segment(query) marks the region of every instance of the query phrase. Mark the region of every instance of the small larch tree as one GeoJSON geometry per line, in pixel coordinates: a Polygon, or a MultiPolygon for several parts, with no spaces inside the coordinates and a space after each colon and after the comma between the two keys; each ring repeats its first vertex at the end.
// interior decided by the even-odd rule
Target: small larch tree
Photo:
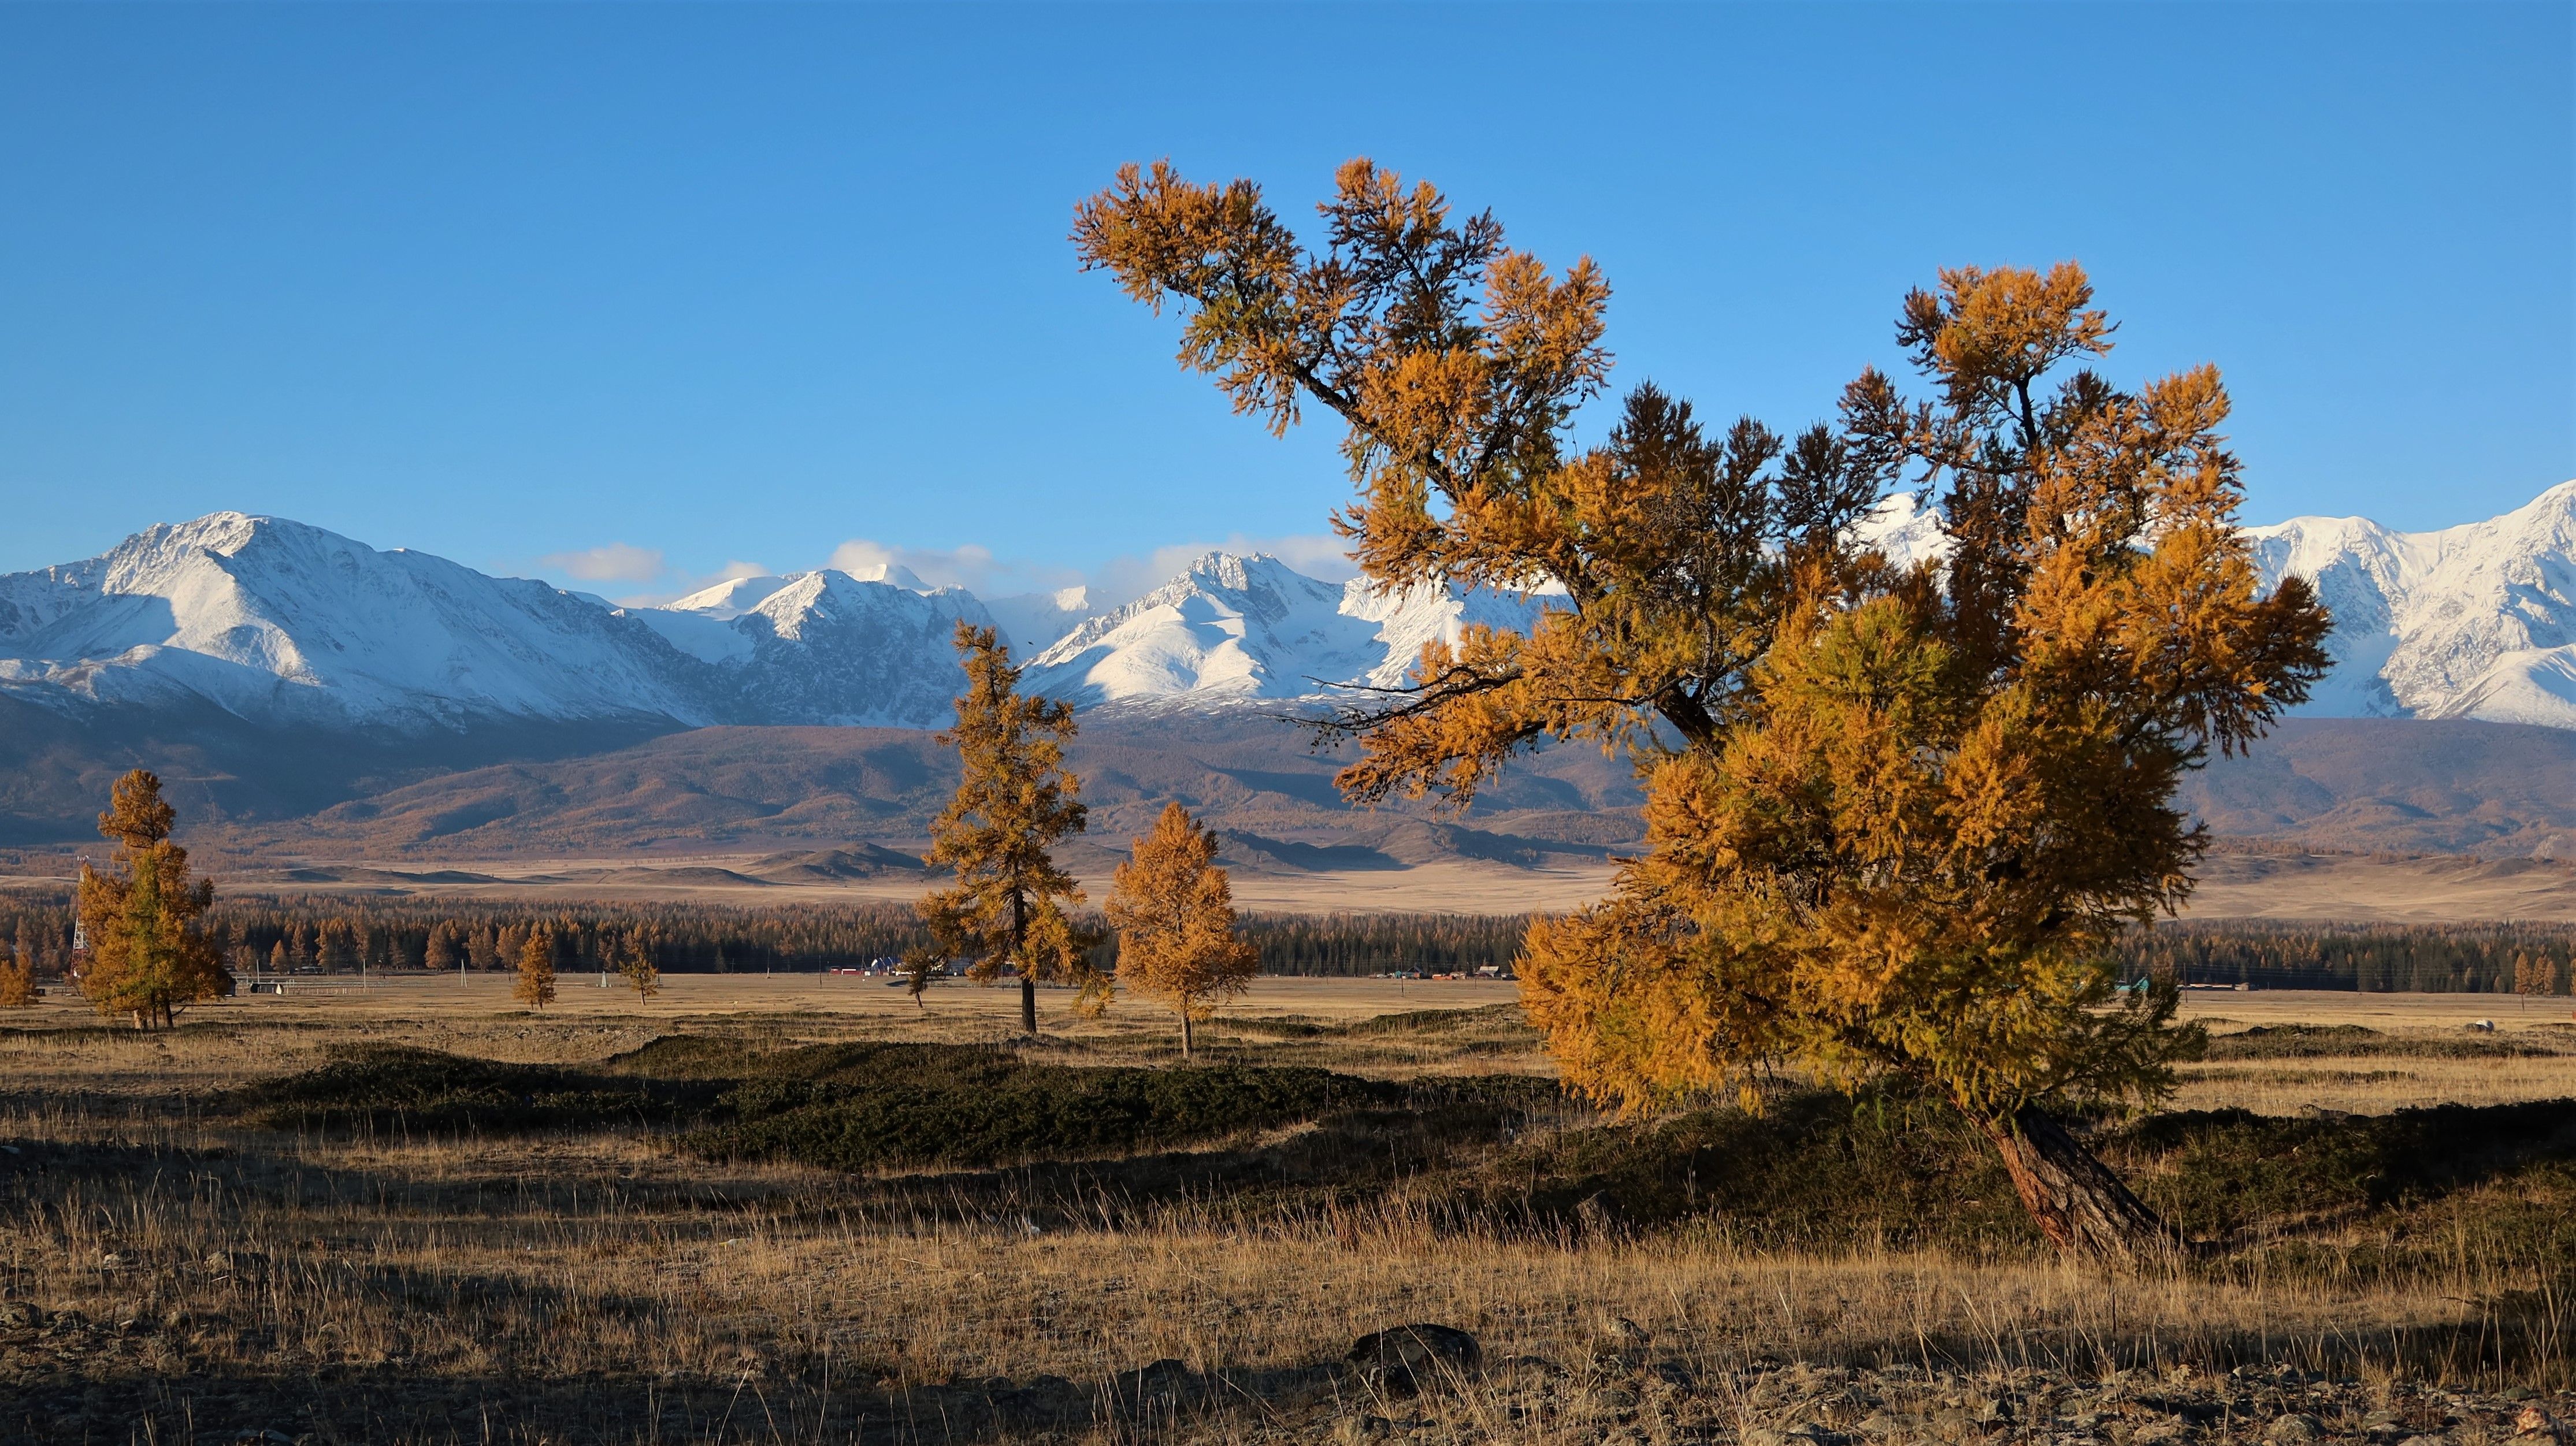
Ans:
{"type": "Polygon", "coordinates": [[[1078,799],[1079,781],[1063,768],[1063,743],[1077,733],[1071,705],[1018,693],[1019,672],[994,630],[959,622],[954,639],[968,678],[967,692],[956,700],[957,723],[938,737],[959,753],[963,773],[956,795],[934,823],[928,863],[952,869],[957,883],[924,896],[917,906],[942,951],[969,960],[968,975],[982,982],[1013,973],[1020,982],[1023,1031],[1037,1033],[1036,988],[1040,981],[1070,981],[1082,990],[1078,1007],[1090,1013],[1106,1005],[1109,981],[1087,961],[1094,937],[1074,925],[1063,905],[1083,902],[1083,892],[1051,856],[1050,847],[1084,828],[1086,811],[1078,799]]]}
{"type": "Polygon", "coordinates": [[[904,980],[908,995],[918,1012],[926,1013],[926,995],[931,982],[945,968],[945,955],[937,949],[919,949],[904,954],[899,961],[899,973],[904,980]]]}
{"type": "Polygon", "coordinates": [[[1117,867],[1105,915],[1118,936],[1117,980],[1127,988],[1168,1005],[1180,1018],[1183,1058],[1193,1055],[1195,1023],[1209,1017],[1216,1006],[1242,992],[1258,968],[1258,950],[1237,935],[1228,874],[1214,864],[1220,842],[1176,801],[1166,806],[1151,833],[1137,840],[1130,861],[1117,867]]]}
{"type": "Polygon", "coordinates": [[[21,942],[5,961],[0,961],[0,1008],[17,1008],[34,1006],[39,1000],[32,949],[21,942]]]}
{"type": "Polygon", "coordinates": [[[626,939],[619,969],[621,974],[635,991],[639,1000],[649,1000],[661,992],[661,977],[650,948],[640,935],[630,934],[626,939]]]}
{"type": "Polygon", "coordinates": [[[202,933],[197,923],[214,898],[213,882],[192,878],[187,851],[171,840],[176,811],[162,799],[158,776],[137,768],[112,785],[110,808],[99,816],[98,831],[119,844],[106,874],[81,866],[76,906],[91,949],[80,987],[103,1016],[130,1015],[138,1029],[170,1026],[185,1005],[230,994],[235,984],[215,944],[202,933]]]}
{"type": "Polygon", "coordinates": [[[514,998],[535,1010],[541,1010],[555,1001],[557,996],[557,973],[554,961],[554,941],[543,928],[528,931],[518,953],[514,998]]]}
{"type": "Polygon", "coordinates": [[[1318,404],[1339,419],[1358,500],[1334,520],[1366,575],[1386,585],[1445,584],[1528,592],[1545,605],[1527,629],[1473,627],[1424,647],[1406,687],[1360,695],[1322,727],[1363,746],[1339,782],[1355,800],[1437,794],[1463,806],[1512,756],[1551,738],[1625,751],[1647,785],[1647,846],[1601,903],[1531,928],[1520,971],[1525,1005],[1575,1088],[1635,1110],[1752,1085],[1786,1064],[1850,1090],[1889,1081],[1951,1103],[1994,1143],[2038,1228],[2067,1249],[2122,1254],[2163,1233],[2158,1219],[2057,1122],[2065,1106],[2160,1098],[2196,1035],[2176,1025],[2171,988],[2115,998],[2114,937],[2182,903],[2206,837],[2172,801],[2182,771],[2252,741],[2324,671],[2327,617],[2302,578],[2264,592],[2235,516],[2240,476],[2220,432],[2230,404],[2214,368],[2200,367],[2123,391],[2094,368],[2113,332],[2080,268],[1948,270],[1903,301],[1896,336],[1932,389],[1918,401],[1873,369],[1845,388],[1832,419],[1785,438],[1750,418],[1711,431],[1682,400],[1640,384],[1599,446],[1576,448],[1568,424],[1607,384],[1606,281],[1587,259],[1559,274],[1505,245],[1501,226],[1362,160],[1339,172],[1320,251],[1307,251],[1246,180],[1210,186],[1131,166],[1076,211],[1076,245],[1140,302],[1184,311],[1182,360],[1280,433],[1318,404]],[[1904,490],[1932,503],[1930,556],[1895,559],[1869,539],[1883,503],[1904,490]]]}
{"type": "Polygon", "coordinates": [[[2515,993],[2526,998],[2548,996],[2556,993],[2557,967],[2555,959],[2547,953],[2520,952],[2515,957],[2513,985],[2515,993]]]}

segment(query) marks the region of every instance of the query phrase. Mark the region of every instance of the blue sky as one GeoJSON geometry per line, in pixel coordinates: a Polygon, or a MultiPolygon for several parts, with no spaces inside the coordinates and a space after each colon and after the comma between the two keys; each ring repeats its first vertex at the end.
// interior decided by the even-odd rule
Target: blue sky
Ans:
{"type": "Polygon", "coordinates": [[[1198,177],[1253,176],[1291,216],[1309,216],[1337,161],[1363,153],[1498,213],[1515,241],[1559,265],[1589,252],[1610,276],[1619,383],[1652,378],[1717,415],[1806,423],[1863,364],[1888,364],[1897,299],[1943,264],[2083,261],[2123,327],[2111,370],[2126,380],[2209,359],[2230,377],[2255,521],[2323,511],[2424,528],[2490,516],[2576,473],[2576,194],[2570,8],[2562,4],[1944,4],[1791,6],[503,7],[0,7],[0,570],[91,556],[144,523],[239,507],[622,595],[666,592],[748,562],[778,570],[889,555],[995,592],[1090,578],[1130,589],[1194,544],[1265,540],[1326,571],[1323,516],[1347,494],[1325,430],[1275,442],[1172,363],[1173,331],[1073,265],[1069,210],[1125,161],[1167,156],[1198,177]]]}

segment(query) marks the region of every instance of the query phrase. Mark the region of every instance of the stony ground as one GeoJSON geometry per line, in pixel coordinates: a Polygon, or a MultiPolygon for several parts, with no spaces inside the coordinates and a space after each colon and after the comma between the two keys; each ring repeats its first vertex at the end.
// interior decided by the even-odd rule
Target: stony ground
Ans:
{"type": "Polygon", "coordinates": [[[748,1359],[735,1381],[639,1389],[613,1422],[597,1413],[597,1384],[406,1381],[397,1361],[377,1370],[329,1369],[292,1378],[214,1380],[186,1371],[192,1344],[222,1324],[181,1319],[109,1322],[0,1302],[0,1378],[12,1382],[0,1440],[307,1446],[377,1440],[540,1443],[596,1440],[946,1442],[998,1439],[1039,1442],[1222,1442],[1585,1443],[1589,1446],[1864,1446],[1900,1442],[2141,1446],[2189,1443],[2568,1446],[2576,1441],[2576,1392],[2444,1390],[2407,1382],[2323,1378],[2291,1367],[2116,1372],[2094,1379],[2047,1371],[1958,1371],[1899,1364],[1861,1370],[1766,1359],[1718,1369],[1658,1349],[1648,1332],[1621,1320],[1583,1360],[1559,1361],[1524,1355],[1488,1361],[1464,1333],[1402,1329],[1400,1349],[1365,1340],[1344,1360],[1287,1370],[1196,1373],[1174,1359],[1086,1383],[1052,1375],[951,1382],[892,1392],[857,1381],[834,1402],[779,1382],[769,1363],[748,1359]]]}

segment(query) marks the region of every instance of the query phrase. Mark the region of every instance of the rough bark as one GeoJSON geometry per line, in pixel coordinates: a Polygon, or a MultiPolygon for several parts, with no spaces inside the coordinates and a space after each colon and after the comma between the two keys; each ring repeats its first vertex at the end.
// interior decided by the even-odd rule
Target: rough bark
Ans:
{"type": "Polygon", "coordinates": [[[2124,1260],[2155,1252],[2168,1244],[2171,1235],[2161,1218],[2045,1111],[2027,1104],[2009,1118],[1984,1121],[1983,1128],[1998,1150],[2023,1204],[2045,1235],[2063,1251],[2124,1260]]]}
{"type": "Polygon", "coordinates": [[[1024,1034],[1034,1037],[1037,1033],[1037,999],[1036,984],[1033,977],[1025,973],[1020,977],[1022,1022],[1024,1034]]]}
{"type": "Polygon", "coordinates": [[[1183,1055],[1185,1060],[1191,1059],[1193,1049],[1193,1033],[1191,1017],[1185,1005],[1181,1013],[1181,1020],[1183,1055]]]}

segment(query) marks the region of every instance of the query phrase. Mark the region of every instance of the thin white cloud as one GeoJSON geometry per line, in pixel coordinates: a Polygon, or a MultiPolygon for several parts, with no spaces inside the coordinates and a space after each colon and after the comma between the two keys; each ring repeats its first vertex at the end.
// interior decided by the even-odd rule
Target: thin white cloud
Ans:
{"type": "Polygon", "coordinates": [[[635,582],[651,581],[665,573],[665,558],[661,550],[642,548],[619,542],[577,551],[551,554],[538,559],[540,566],[581,581],[596,582],[616,581],[635,582]]]}
{"type": "Polygon", "coordinates": [[[960,586],[984,598],[1051,591],[1084,581],[1079,570],[997,557],[987,548],[972,544],[953,549],[926,549],[887,544],[856,537],[835,547],[826,566],[864,576],[881,567],[903,567],[932,587],[960,586]]]}
{"type": "Polygon", "coordinates": [[[718,584],[744,578],[764,577],[773,575],[767,567],[757,561],[729,560],[712,572],[694,575],[673,571],[663,574],[665,586],[616,598],[616,603],[622,607],[659,607],[718,584]]]}

